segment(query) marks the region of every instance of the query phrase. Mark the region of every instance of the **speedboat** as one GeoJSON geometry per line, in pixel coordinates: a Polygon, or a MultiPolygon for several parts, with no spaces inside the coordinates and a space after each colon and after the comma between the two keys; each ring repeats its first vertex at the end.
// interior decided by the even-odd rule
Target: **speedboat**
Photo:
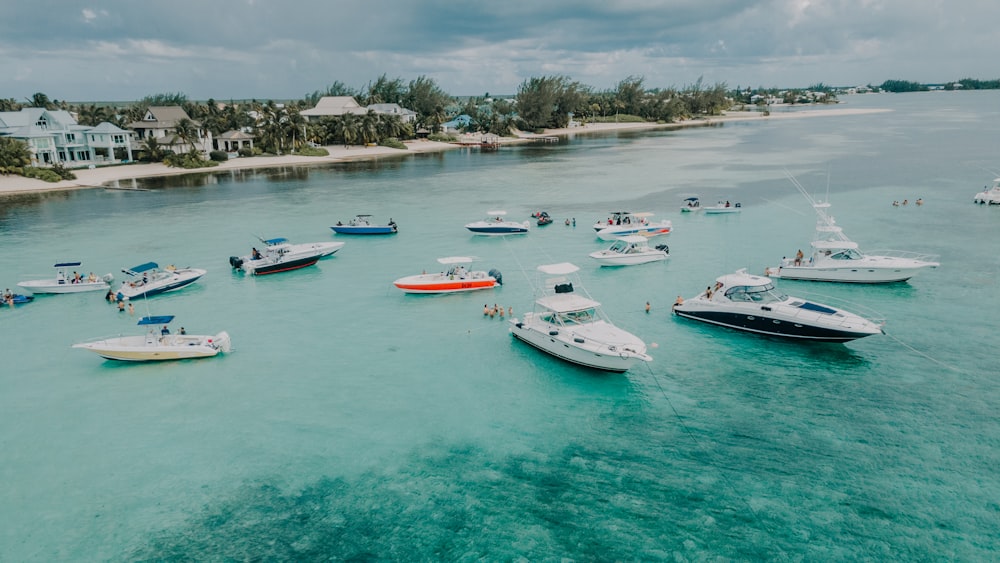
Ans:
{"type": "Polygon", "coordinates": [[[503,220],[507,211],[497,210],[487,211],[487,219],[467,224],[464,226],[470,231],[478,235],[496,235],[527,234],[529,225],[528,221],[521,223],[503,220]]]}
{"type": "Polygon", "coordinates": [[[569,362],[596,369],[614,372],[625,372],[638,361],[648,362],[653,359],[646,354],[647,347],[641,339],[611,323],[601,308],[600,303],[574,291],[573,280],[567,278],[580,269],[571,262],[539,266],[538,271],[545,276],[554,276],[543,281],[543,296],[536,300],[534,311],[526,313],[519,319],[515,317],[509,321],[511,334],[516,338],[547,353],[569,362]]]}
{"type": "Polygon", "coordinates": [[[333,231],[339,234],[373,235],[378,234],[393,234],[398,232],[397,224],[390,218],[388,224],[382,225],[375,224],[371,222],[371,215],[356,215],[347,225],[343,224],[339,221],[336,225],[330,227],[333,231]]]}
{"type": "Polygon", "coordinates": [[[175,317],[171,315],[141,317],[137,325],[149,328],[145,335],[122,336],[73,344],[71,347],[89,350],[107,359],[132,362],[176,360],[214,357],[221,352],[230,353],[231,345],[229,334],[223,331],[213,336],[201,335],[188,335],[182,327],[177,333],[171,334],[167,326],[175,317]],[[155,328],[162,325],[162,329],[155,328]]]}
{"type": "Polygon", "coordinates": [[[732,204],[728,201],[723,202],[721,201],[713,206],[707,206],[703,208],[705,214],[720,214],[739,213],[741,210],[741,204],[739,203],[732,204]]]}
{"type": "Polygon", "coordinates": [[[680,210],[682,212],[689,213],[701,211],[702,209],[699,198],[697,197],[687,197],[682,203],[680,210]]]}
{"type": "Polygon", "coordinates": [[[117,294],[130,299],[139,297],[144,298],[166,292],[180,289],[195,282],[206,274],[206,270],[194,268],[180,268],[170,265],[162,270],[156,262],[148,262],[131,268],[122,270],[127,276],[118,289],[117,294]]]}
{"type": "Polygon", "coordinates": [[[798,297],[789,296],[778,290],[769,278],[748,274],[744,268],[734,273],[717,278],[716,283],[698,295],[688,299],[679,299],[673,306],[673,312],[678,316],[744,331],[803,340],[843,342],[882,333],[882,324],[847,311],[798,297]]]}
{"type": "Polygon", "coordinates": [[[254,247],[250,254],[241,257],[231,256],[229,261],[233,269],[242,271],[251,275],[263,275],[295,270],[316,264],[320,258],[332,255],[343,247],[347,243],[341,242],[324,242],[293,244],[283,237],[268,239],[260,239],[264,244],[263,252],[254,247]]]}
{"type": "Polygon", "coordinates": [[[17,285],[36,294],[44,293],[51,294],[78,293],[92,291],[101,291],[109,289],[109,283],[115,278],[109,273],[99,278],[92,273],[85,277],[75,271],[70,272],[70,269],[81,266],[81,262],[76,262],[64,262],[55,264],[56,272],[54,278],[32,280],[19,282],[17,285]]]}
{"type": "Polygon", "coordinates": [[[1000,177],[993,180],[993,185],[989,187],[984,186],[984,191],[977,193],[974,197],[974,203],[981,204],[1000,205],[1000,177]]]}
{"type": "Polygon", "coordinates": [[[650,237],[669,234],[672,229],[672,223],[668,220],[653,222],[648,219],[654,214],[646,212],[637,213],[621,212],[613,212],[611,217],[605,222],[597,222],[594,227],[600,240],[612,241],[624,236],[639,235],[650,237]]]}
{"type": "Polygon", "coordinates": [[[669,249],[667,245],[663,244],[650,247],[648,237],[637,235],[623,237],[616,241],[607,249],[590,253],[590,257],[600,262],[601,266],[619,266],[643,264],[649,262],[664,260],[669,257],[669,249]]]}
{"type": "Polygon", "coordinates": [[[922,270],[939,266],[933,255],[901,251],[880,251],[876,254],[863,253],[856,242],[850,240],[827,211],[830,206],[829,202],[817,202],[804,193],[811,202],[817,214],[816,233],[811,243],[812,253],[807,260],[800,249],[794,258],[783,258],[779,266],[765,268],[765,275],[780,279],[860,283],[886,283],[906,281],[922,270]]]}
{"type": "Polygon", "coordinates": [[[465,265],[475,261],[475,257],[457,256],[440,258],[436,260],[447,267],[445,271],[433,273],[424,273],[405,277],[398,279],[394,282],[395,286],[407,293],[427,294],[432,293],[451,293],[493,288],[498,285],[502,285],[502,275],[498,270],[492,269],[488,271],[469,271],[465,265]]]}

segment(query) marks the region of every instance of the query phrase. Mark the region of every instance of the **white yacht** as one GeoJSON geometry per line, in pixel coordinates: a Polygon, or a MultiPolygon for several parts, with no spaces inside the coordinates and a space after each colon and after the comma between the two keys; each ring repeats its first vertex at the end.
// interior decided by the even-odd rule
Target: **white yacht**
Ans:
{"type": "Polygon", "coordinates": [[[567,277],[577,272],[579,268],[570,262],[539,266],[538,271],[545,276],[551,276],[544,281],[543,296],[536,300],[534,311],[526,313],[519,319],[515,317],[509,321],[511,334],[518,339],[554,356],[569,362],[596,369],[614,372],[625,372],[638,361],[647,362],[653,359],[646,354],[647,347],[642,340],[628,332],[615,326],[604,314],[599,303],[586,296],[576,293],[572,280],[567,277]]]}
{"type": "Polygon", "coordinates": [[[639,235],[623,236],[606,249],[588,254],[591,258],[599,262],[601,266],[616,266],[635,265],[664,260],[669,257],[669,249],[667,245],[661,244],[654,247],[650,246],[648,237],[639,235]]]}
{"type": "Polygon", "coordinates": [[[990,187],[984,186],[984,190],[976,194],[973,201],[978,204],[1000,205],[1000,178],[993,179],[993,185],[990,187]]]}

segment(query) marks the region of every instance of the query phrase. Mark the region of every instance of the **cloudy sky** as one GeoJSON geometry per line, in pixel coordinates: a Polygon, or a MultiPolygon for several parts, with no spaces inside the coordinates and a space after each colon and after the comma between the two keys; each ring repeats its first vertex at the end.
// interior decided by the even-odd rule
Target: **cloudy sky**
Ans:
{"type": "Polygon", "coordinates": [[[932,83],[965,78],[1000,79],[996,28],[1000,21],[1000,2],[991,0],[503,0],[488,2],[453,0],[172,0],[168,1],[124,0],[0,0],[0,98],[22,99],[40,91],[55,99],[72,101],[133,100],[157,93],[183,93],[193,100],[242,98],[275,99],[298,98],[338,81],[358,90],[382,75],[408,81],[426,75],[451,95],[511,94],[529,77],[561,75],[599,90],[610,89],[627,76],[642,76],[646,87],[684,87],[702,78],[707,85],[722,82],[729,86],[804,87],[821,82],[830,85],[878,84],[892,78],[932,83]]]}

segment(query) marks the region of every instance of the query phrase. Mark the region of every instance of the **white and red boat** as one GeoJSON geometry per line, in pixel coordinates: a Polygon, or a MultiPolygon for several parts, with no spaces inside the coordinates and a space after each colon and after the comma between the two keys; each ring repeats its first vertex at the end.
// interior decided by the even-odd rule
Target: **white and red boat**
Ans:
{"type": "Polygon", "coordinates": [[[502,276],[498,270],[492,269],[488,271],[471,271],[465,266],[473,261],[475,257],[456,256],[439,258],[438,262],[447,267],[443,272],[425,273],[405,277],[395,280],[394,285],[405,292],[421,294],[462,292],[486,289],[491,289],[498,285],[502,285],[502,276]]]}

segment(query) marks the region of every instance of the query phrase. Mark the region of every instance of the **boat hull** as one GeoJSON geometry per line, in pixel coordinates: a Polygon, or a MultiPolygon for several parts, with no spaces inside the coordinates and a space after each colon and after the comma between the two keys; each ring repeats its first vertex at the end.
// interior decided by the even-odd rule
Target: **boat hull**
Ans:
{"type": "Polygon", "coordinates": [[[471,232],[478,235],[486,235],[490,236],[518,234],[525,234],[528,232],[528,228],[523,226],[504,226],[500,225],[494,226],[485,226],[467,225],[466,228],[471,232]]]}
{"type": "Polygon", "coordinates": [[[741,212],[739,207],[718,208],[720,207],[706,207],[702,209],[705,214],[731,214],[741,212]]]}
{"type": "Polygon", "coordinates": [[[601,266],[621,266],[636,265],[665,260],[669,255],[663,251],[651,251],[646,253],[624,254],[615,252],[603,251],[600,251],[589,254],[590,257],[599,262],[601,266]]]}
{"type": "Polygon", "coordinates": [[[870,328],[852,329],[839,326],[826,326],[809,323],[804,320],[785,319],[762,315],[747,311],[691,310],[675,307],[674,312],[678,316],[707,323],[753,333],[802,340],[832,342],[848,342],[856,339],[881,333],[881,330],[870,328]]]}
{"type": "Polygon", "coordinates": [[[92,291],[101,291],[109,289],[110,285],[104,281],[72,283],[68,282],[59,283],[57,280],[34,280],[17,283],[18,286],[35,294],[59,294],[80,293],[92,291]]]}
{"type": "Polygon", "coordinates": [[[640,225],[617,225],[605,228],[597,232],[598,238],[605,241],[612,241],[626,236],[639,235],[647,237],[651,237],[669,234],[672,229],[672,225],[668,222],[663,223],[640,225]]]}
{"type": "Polygon", "coordinates": [[[855,283],[886,283],[905,282],[917,274],[924,267],[911,268],[876,269],[870,268],[841,268],[801,267],[789,266],[791,267],[768,268],[764,274],[772,278],[803,281],[813,281],[855,283]]]}
{"type": "Polygon", "coordinates": [[[354,226],[345,225],[341,226],[335,226],[329,227],[335,232],[339,234],[364,235],[375,235],[394,234],[398,231],[394,228],[389,226],[354,226]]]}
{"type": "Polygon", "coordinates": [[[407,293],[420,294],[452,293],[491,289],[498,285],[497,279],[482,272],[473,272],[473,277],[451,279],[447,276],[436,274],[425,274],[405,277],[395,281],[394,286],[407,293]],[[476,274],[482,274],[482,277],[475,277],[476,274]]]}
{"type": "Polygon", "coordinates": [[[517,339],[542,351],[565,361],[597,370],[621,373],[629,370],[641,357],[619,350],[617,346],[613,346],[614,349],[604,346],[602,351],[583,342],[577,342],[573,336],[562,331],[544,326],[533,326],[526,315],[526,322],[521,322],[515,319],[510,322],[510,333],[517,339]]]}
{"type": "Polygon", "coordinates": [[[317,263],[320,257],[318,254],[312,256],[304,257],[265,265],[255,266],[252,263],[244,267],[244,270],[253,275],[259,276],[291,271],[314,265],[317,263]]]}
{"type": "Polygon", "coordinates": [[[167,280],[162,280],[144,285],[136,286],[132,286],[126,283],[119,288],[117,292],[130,299],[151,297],[160,294],[181,289],[199,280],[206,272],[206,270],[198,269],[185,269],[176,271],[174,276],[167,280]]]}
{"type": "Polygon", "coordinates": [[[212,357],[230,350],[229,334],[224,331],[214,336],[187,335],[147,336],[129,336],[76,344],[72,347],[91,351],[106,359],[127,362],[140,362],[171,361],[212,357]]]}

